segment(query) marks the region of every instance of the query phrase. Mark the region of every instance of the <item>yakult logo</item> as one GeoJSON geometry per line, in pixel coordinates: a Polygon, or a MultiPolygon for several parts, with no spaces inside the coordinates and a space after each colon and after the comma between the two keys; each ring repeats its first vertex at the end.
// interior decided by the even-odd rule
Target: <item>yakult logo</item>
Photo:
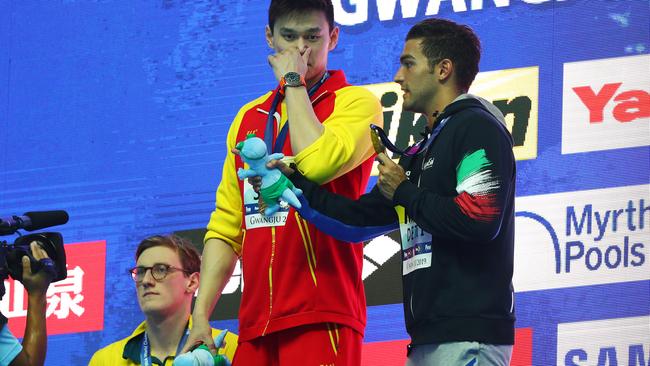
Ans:
{"type": "Polygon", "coordinates": [[[650,332],[648,332],[648,324],[650,324],[650,316],[637,317],[559,324],[558,329],[557,347],[558,351],[557,364],[565,366],[601,365],[606,366],[622,365],[629,366],[645,366],[650,365],[650,332]]]}
{"type": "Polygon", "coordinates": [[[617,122],[624,123],[630,122],[650,116],[650,94],[642,90],[621,90],[622,83],[608,83],[603,85],[597,92],[588,85],[571,88],[589,112],[589,124],[602,123],[605,121],[604,110],[608,105],[612,105],[611,115],[617,122]]]}
{"type": "Polygon", "coordinates": [[[516,198],[516,227],[514,284],[517,291],[526,291],[650,279],[650,273],[648,264],[650,223],[650,185],[636,186],[516,198]]]}
{"type": "Polygon", "coordinates": [[[592,61],[569,63],[564,66],[563,114],[562,125],[562,153],[572,153],[649,145],[650,137],[650,95],[649,91],[650,81],[650,56],[646,55],[634,56],[592,61]]]}

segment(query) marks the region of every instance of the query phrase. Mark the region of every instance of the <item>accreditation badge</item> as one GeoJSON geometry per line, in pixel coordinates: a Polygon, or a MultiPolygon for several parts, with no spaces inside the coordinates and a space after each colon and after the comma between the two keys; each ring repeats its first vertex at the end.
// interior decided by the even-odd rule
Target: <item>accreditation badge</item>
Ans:
{"type": "MultiPolygon", "coordinates": [[[[290,207],[288,203],[283,200],[280,200],[280,209],[274,214],[270,216],[265,216],[259,212],[258,194],[254,190],[251,184],[249,184],[247,178],[243,183],[243,194],[244,216],[246,230],[258,228],[278,226],[283,226],[286,224],[290,207]]],[[[287,165],[293,161],[293,157],[286,157],[282,160],[287,165]]],[[[244,168],[249,168],[246,164],[244,168]]]]}
{"type": "Polygon", "coordinates": [[[402,245],[403,276],[412,272],[423,268],[427,268],[431,267],[432,259],[432,236],[421,228],[405,213],[405,209],[401,206],[395,207],[399,219],[400,227],[400,233],[402,245]]]}

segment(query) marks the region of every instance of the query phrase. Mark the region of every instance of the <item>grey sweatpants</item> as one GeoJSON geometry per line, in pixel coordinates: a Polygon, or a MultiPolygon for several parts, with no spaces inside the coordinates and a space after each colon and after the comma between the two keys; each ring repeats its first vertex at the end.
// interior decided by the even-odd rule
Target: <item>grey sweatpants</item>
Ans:
{"type": "Polygon", "coordinates": [[[500,345],[484,344],[476,342],[450,342],[452,343],[431,344],[414,346],[407,359],[405,366],[509,366],[512,352],[512,345],[500,345]]]}

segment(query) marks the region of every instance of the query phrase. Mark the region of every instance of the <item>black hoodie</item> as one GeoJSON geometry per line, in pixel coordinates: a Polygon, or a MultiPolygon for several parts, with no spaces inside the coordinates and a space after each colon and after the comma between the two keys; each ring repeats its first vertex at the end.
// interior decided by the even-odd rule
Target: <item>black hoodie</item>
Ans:
{"type": "MultiPolygon", "coordinates": [[[[512,150],[512,139],[505,126],[503,115],[491,103],[470,95],[462,95],[449,105],[437,119],[437,124],[442,126],[430,145],[417,156],[400,158],[399,164],[404,168],[408,179],[399,185],[391,202],[380,193],[377,187],[356,202],[330,193],[305,179],[298,171],[289,178],[303,191],[301,215],[322,231],[341,240],[358,242],[399,228],[402,236],[403,296],[406,327],[414,345],[462,341],[473,341],[491,344],[514,344],[514,303],[512,281],[514,250],[514,214],[515,162],[512,150]]],[[[429,139],[428,135],[412,151],[429,139]]]]}

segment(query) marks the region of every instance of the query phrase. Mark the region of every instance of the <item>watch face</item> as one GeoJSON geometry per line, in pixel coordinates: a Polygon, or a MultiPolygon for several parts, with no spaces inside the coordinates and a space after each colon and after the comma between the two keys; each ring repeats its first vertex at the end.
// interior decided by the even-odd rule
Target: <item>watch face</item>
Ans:
{"type": "Polygon", "coordinates": [[[287,86],[298,86],[302,85],[301,80],[300,74],[295,72],[289,72],[284,75],[284,78],[287,86]]]}

